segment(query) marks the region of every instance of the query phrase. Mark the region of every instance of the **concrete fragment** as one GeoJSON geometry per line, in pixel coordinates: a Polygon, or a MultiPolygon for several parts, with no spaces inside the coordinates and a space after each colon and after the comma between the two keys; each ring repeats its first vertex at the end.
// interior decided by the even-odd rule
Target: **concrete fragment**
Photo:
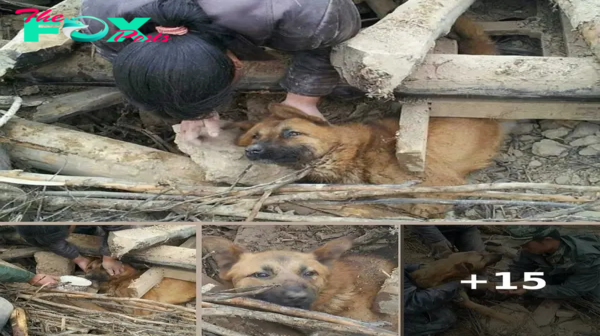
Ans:
{"type": "Polygon", "coordinates": [[[551,156],[559,156],[564,154],[568,151],[569,147],[565,145],[559,143],[553,140],[545,139],[533,144],[532,150],[533,154],[544,157],[551,156]]]}
{"type": "Polygon", "coordinates": [[[579,151],[579,155],[586,156],[590,156],[599,155],[600,153],[600,144],[594,144],[596,145],[591,145],[579,151]]]}
{"type": "Polygon", "coordinates": [[[577,313],[573,311],[564,309],[560,309],[556,312],[556,316],[558,317],[565,318],[571,318],[577,315],[577,313]]]}
{"type": "Polygon", "coordinates": [[[600,144],[600,136],[593,135],[589,135],[582,138],[577,139],[569,143],[570,146],[587,146],[591,145],[600,144]]]}
{"type": "Polygon", "coordinates": [[[543,165],[540,161],[536,160],[532,160],[529,164],[529,168],[534,168],[541,167],[543,165]]]}
{"type": "Polygon", "coordinates": [[[559,184],[564,185],[568,185],[571,181],[570,176],[568,175],[564,175],[557,177],[555,180],[556,183],[559,184]]]}
{"type": "Polygon", "coordinates": [[[384,314],[394,315],[399,313],[400,299],[400,289],[399,268],[396,268],[390,275],[390,276],[384,283],[381,289],[378,294],[377,294],[373,303],[373,310],[378,312],[384,314]]]}
{"type": "Polygon", "coordinates": [[[199,170],[203,171],[205,175],[204,177],[206,182],[232,184],[236,182],[242,185],[253,185],[265,183],[281,178],[294,172],[294,170],[276,165],[272,164],[253,163],[247,159],[244,154],[244,148],[235,145],[234,141],[241,132],[234,129],[222,130],[217,138],[207,137],[202,138],[202,144],[198,146],[185,141],[181,137],[179,131],[179,124],[172,127],[176,133],[175,142],[181,151],[190,156],[191,160],[199,166],[199,170]],[[249,165],[253,165],[248,169],[249,165]],[[242,174],[244,175],[239,179],[242,174]]]}
{"type": "Polygon", "coordinates": [[[108,239],[108,244],[113,256],[118,258],[132,251],[146,249],[166,242],[172,239],[181,238],[187,238],[196,234],[196,225],[155,225],[153,226],[147,226],[133,229],[110,232],[108,239]]]}
{"type": "Polygon", "coordinates": [[[577,333],[591,333],[593,330],[592,326],[588,325],[582,321],[580,320],[573,320],[565,322],[564,322],[558,325],[558,328],[561,329],[577,333]]]}
{"type": "Polygon", "coordinates": [[[570,138],[581,138],[586,136],[593,135],[597,132],[600,132],[600,125],[588,122],[581,122],[574,130],[572,134],[571,133],[570,138]]]}
{"type": "Polygon", "coordinates": [[[69,275],[73,274],[75,268],[75,264],[70,260],[61,256],[59,256],[51,252],[38,252],[33,255],[36,262],[36,273],[41,274],[45,274],[58,276],[69,275]]]}
{"type": "Polygon", "coordinates": [[[542,133],[546,138],[553,139],[559,139],[564,137],[569,134],[571,130],[567,128],[563,127],[559,127],[561,128],[547,130],[542,133]]]}

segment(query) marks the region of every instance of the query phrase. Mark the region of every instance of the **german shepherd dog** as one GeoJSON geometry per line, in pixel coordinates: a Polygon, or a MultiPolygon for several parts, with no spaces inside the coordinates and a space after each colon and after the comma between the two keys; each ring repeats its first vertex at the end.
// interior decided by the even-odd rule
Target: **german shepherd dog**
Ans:
{"type": "Polygon", "coordinates": [[[396,332],[398,328],[398,316],[391,316],[378,313],[371,309],[375,298],[387,277],[397,265],[393,262],[369,255],[342,255],[352,247],[352,240],[349,236],[333,240],[309,253],[275,250],[252,253],[224,238],[208,236],[202,238],[203,249],[212,254],[219,268],[219,275],[225,284],[236,289],[267,285],[280,285],[253,297],[261,300],[285,306],[318,311],[368,322],[385,321],[393,325],[385,328],[396,332]]]}
{"type": "MultiPolygon", "coordinates": [[[[367,123],[355,123],[332,125],[320,118],[308,115],[292,107],[280,104],[271,104],[269,108],[270,116],[258,123],[248,121],[235,123],[243,132],[236,141],[236,145],[246,147],[245,154],[248,160],[300,168],[309,165],[313,168],[307,177],[311,182],[351,184],[399,184],[416,179],[415,175],[398,164],[396,156],[396,134],[401,131],[397,119],[385,119],[367,123]]],[[[496,120],[468,118],[430,118],[426,154],[426,169],[422,177],[422,186],[449,186],[465,184],[467,174],[487,166],[496,154],[506,132],[503,124],[496,120]]],[[[453,32],[460,37],[459,45],[464,53],[495,54],[495,47],[486,34],[470,20],[462,17],[454,25],[453,32]]],[[[418,217],[430,217],[439,216],[449,209],[448,205],[417,205],[393,206],[418,217]]],[[[448,196],[428,194],[432,198],[448,198],[448,196]]]]}
{"type": "MultiPolygon", "coordinates": [[[[124,271],[118,275],[109,275],[103,267],[101,258],[93,258],[85,272],[85,277],[90,280],[98,281],[100,285],[99,292],[110,296],[119,297],[131,297],[132,294],[129,288],[130,284],[137,279],[143,272],[138,270],[127,264],[124,264],[124,271]]],[[[159,284],[151,289],[141,297],[143,299],[172,304],[181,304],[186,303],[192,300],[196,297],[196,283],[192,282],[169,278],[164,278],[159,284]]],[[[147,315],[152,313],[146,310],[133,310],[134,315],[147,315]]]]}
{"type": "MultiPolygon", "coordinates": [[[[472,274],[482,274],[489,266],[493,266],[502,259],[503,254],[496,254],[477,252],[462,252],[452,254],[445,259],[441,259],[425,265],[409,275],[419,288],[433,288],[442,285],[446,283],[469,279],[472,274]]],[[[476,311],[483,315],[488,316],[509,323],[513,323],[514,319],[507,315],[471,301],[465,290],[461,290],[457,303],[465,307],[476,311]]]]}

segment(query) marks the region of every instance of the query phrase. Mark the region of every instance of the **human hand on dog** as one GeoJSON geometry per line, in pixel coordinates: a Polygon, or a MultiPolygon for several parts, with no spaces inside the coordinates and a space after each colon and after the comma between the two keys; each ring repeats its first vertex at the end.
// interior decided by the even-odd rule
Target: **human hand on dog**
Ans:
{"type": "Polygon", "coordinates": [[[184,140],[195,145],[199,146],[203,143],[200,138],[208,136],[211,137],[216,137],[220,134],[221,124],[220,119],[218,113],[214,112],[210,117],[206,119],[196,120],[183,120],[180,125],[180,133],[184,140]]]}
{"type": "Polygon", "coordinates": [[[58,282],[59,278],[55,276],[44,274],[35,274],[28,282],[29,284],[35,286],[53,286],[57,284],[58,284],[58,282]]]}
{"type": "Polygon", "coordinates": [[[451,243],[447,240],[443,240],[439,242],[431,244],[431,254],[434,259],[439,260],[437,259],[442,259],[449,256],[449,255],[453,253],[453,247],[451,243]]]}
{"type": "Polygon", "coordinates": [[[123,263],[122,263],[116,259],[112,258],[113,257],[104,256],[102,261],[102,265],[103,267],[110,276],[118,275],[124,272],[125,267],[124,267],[123,263]]]}
{"type": "Polygon", "coordinates": [[[91,261],[91,260],[87,258],[82,256],[78,256],[77,258],[73,259],[73,261],[78,267],[84,271],[86,271],[91,261]]]}

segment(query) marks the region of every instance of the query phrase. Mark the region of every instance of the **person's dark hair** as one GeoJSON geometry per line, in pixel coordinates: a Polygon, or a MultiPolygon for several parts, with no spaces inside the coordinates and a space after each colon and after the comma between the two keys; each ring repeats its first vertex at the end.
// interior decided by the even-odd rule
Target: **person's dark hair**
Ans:
{"type": "Polygon", "coordinates": [[[194,0],[156,0],[121,16],[129,21],[137,17],[148,17],[152,18],[140,30],[143,34],[157,36],[156,26],[171,27],[185,26],[189,33],[179,36],[169,34],[169,41],[162,42],[130,42],[118,54],[113,62],[113,73],[117,87],[131,103],[145,110],[152,111],[162,116],[177,119],[193,119],[206,117],[217,107],[227,102],[233,95],[232,83],[235,75],[235,67],[233,62],[226,54],[226,42],[236,37],[231,31],[215,24],[194,0]]]}
{"type": "Polygon", "coordinates": [[[70,233],[70,225],[26,225],[24,226],[16,226],[17,233],[28,243],[35,246],[42,247],[51,245],[57,241],[67,239],[70,233]]]}
{"type": "Polygon", "coordinates": [[[561,236],[559,232],[555,230],[545,235],[536,237],[533,239],[532,240],[537,242],[541,242],[547,238],[551,238],[556,240],[560,240],[561,236]]]}

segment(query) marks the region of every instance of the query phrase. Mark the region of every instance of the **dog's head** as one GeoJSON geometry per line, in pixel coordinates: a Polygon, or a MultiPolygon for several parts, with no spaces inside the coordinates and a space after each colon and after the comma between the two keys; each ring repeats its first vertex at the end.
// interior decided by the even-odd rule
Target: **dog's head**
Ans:
{"type": "Polygon", "coordinates": [[[226,239],[218,237],[203,237],[202,244],[213,257],[217,263],[221,279],[232,284],[234,288],[239,289],[258,286],[273,285],[278,285],[254,297],[257,299],[285,306],[309,309],[321,290],[326,287],[330,273],[330,266],[352,247],[352,239],[348,237],[334,240],[308,253],[275,250],[252,253],[226,239]]]}
{"type": "Polygon", "coordinates": [[[336,144],[336,137],[327,121],[308,115],[293,107],[272,103],[269,107],[270,116],[259,123],[248,122],[240,122],[234,124],[245,132],[236,139],[236,145],[246,147],[245,155],[249,160],[290,166],[303,165],[323,156],[331,150],[336,144]]]}
{"type": "Polygon", "coordinates": [[[103,268],[102,263],[102,258],[92,257],[90,263],[85,271],[85,278],[89,280],[97,281],[101,283],[110,282],[116,282],[128,280],[134,277],[140,272],[128,264],[124,264],[124,271],[118,275],[109,275],[107,271],[103,268]]]}
{"type": "Polygon", "coordinates": [[[418,286],[424,288],[429,288],[438,286],[445,283],[466,279],[473,274],[479,274],[486,270],[486,268],[495,264],[502,259],[502,254],[496,254],[471,251],[473,252],[466,252],[454,253],[444,259],[441,259],[426,265],[411,274],[411,276],[418,286]]]}

